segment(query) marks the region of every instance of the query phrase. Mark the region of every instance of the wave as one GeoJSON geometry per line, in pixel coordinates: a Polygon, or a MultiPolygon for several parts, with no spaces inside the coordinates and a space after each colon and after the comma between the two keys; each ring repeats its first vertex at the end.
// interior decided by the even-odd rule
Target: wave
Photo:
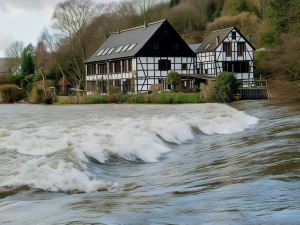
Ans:
{"type": "Polygon", "coordinates": [[[167,143],[183,144],[195,138],[194,130],[197,129],[207,135],[222,134],[230,134],[242,131],[257,123],[257,119],[242,112],[225,105],[217,104],[204,104],[199,106],[190,107],[189,111],[158,115],[150,117],[141,115],[135,118],[117,118],[111,117],[97,118],[90,121],[79,120],[72,123],[53,123],[49,125],[29,124],[21,124],[9,130],[0,130],[0,149],[10,149],[15,150],[20,154],[35,157],[29,161],[21,163],[21,168],[13,175],[7,177],[4,182],[0,182],[0,187],[28,186],[37,189],[58,192],[91,192],[113,188],[116,184],[99,180],[87,172],[86,163],[92,158],[101,163],[105,163],[114,157],[132,161],[142,161],[146,163],[155,163],[165,154],[172,149],[167,143]],[[57,156],[55,160],[50,159],[53,155],[57,156]]]}

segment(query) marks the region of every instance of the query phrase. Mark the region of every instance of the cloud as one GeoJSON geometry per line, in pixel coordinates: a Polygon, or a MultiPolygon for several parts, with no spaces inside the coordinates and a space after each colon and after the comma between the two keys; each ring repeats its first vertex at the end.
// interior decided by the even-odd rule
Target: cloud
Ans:
{"type": "Polygon", "coordinates": [[[13,42],[13,38],[11,34],[6,35],[1,32],[0,39],[0,55],[4,56],[5,52],[5,49],[13,42]]]}

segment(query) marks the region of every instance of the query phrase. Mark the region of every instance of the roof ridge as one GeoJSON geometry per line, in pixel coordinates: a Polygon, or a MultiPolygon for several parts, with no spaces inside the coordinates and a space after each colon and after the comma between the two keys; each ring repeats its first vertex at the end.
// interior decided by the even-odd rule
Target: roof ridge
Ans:
{"type": "MultiPolygon", "coordinates": [[[[110,34],[117,34],[123,32],[125,32],[137,29],[144,28],[144,25],[139,25],[141,26],[138,26],[122,30],[121,30],[117,32],[113,32],[110,34]]],[[[151,25],[152,25],[164,22],[165,21],[167,20],[165,19],[157,21],[149,23],[148,22],[148,26],[151,25]]]]}
{"type": "Polygon", "coordinates": [[[222,31],[230,29],[234,29],[236,27],[227,27],[229,28],[225,28],[217,30],[216,30],[210,32],[215,32],[222,31]]]}

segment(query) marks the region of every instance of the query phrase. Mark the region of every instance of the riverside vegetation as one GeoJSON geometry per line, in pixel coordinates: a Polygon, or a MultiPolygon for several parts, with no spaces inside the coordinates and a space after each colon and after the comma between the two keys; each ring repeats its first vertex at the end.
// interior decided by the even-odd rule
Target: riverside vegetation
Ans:
{"type": "Polygon", "coordinates": [[[23,89],[23,97],[27,99],[34,99],[38,92],[45,92],[45,82],[55,88],[58,95],[71,95],[70,86],[84,91],[85,77],[84,60],[90,55],[97,46],[110,32],[140,25],[146,21],[151,22],[166,18],[177,30],[187,43],[201,42],[211,31],[232,26],[236,26],[242,33],[253,34],[254,47],[261,50],[255,54],[255,76],[268,79],[269,95],[270,99],[283,99],[300,100],[300,50],[300,22],[299,18],[300,10],[300,0],[205,0],[201,1],[195,0],[167,0],[163,1],[155,0],[146,1],[150,3],[145,5],[146,0],[131,0],[118,3],[96,5],[92,0],[66,0],[57,4],[52,17],[52,25],[57,35],[52,34],[45,28],[35,46],[30,44],[25,48],[23,42],[15,41],[6,51],[6,57],[11,59],[8,63],[13,65],[22,64],[22,70],[20,74],[13,76],[12,83],[23,89]]]}

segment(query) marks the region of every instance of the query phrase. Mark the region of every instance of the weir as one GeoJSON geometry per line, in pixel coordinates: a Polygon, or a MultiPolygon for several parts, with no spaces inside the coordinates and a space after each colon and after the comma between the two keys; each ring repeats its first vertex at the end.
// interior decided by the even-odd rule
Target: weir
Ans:
{"type": "Polygon", "coordinates": [[[261,80],[239,80],[240,82],[239,94],[240,94],[242,100],[251,100],[264,99],[268,99],[267,82],[267,80],[263,80],[259,79],[261,80]]]}

